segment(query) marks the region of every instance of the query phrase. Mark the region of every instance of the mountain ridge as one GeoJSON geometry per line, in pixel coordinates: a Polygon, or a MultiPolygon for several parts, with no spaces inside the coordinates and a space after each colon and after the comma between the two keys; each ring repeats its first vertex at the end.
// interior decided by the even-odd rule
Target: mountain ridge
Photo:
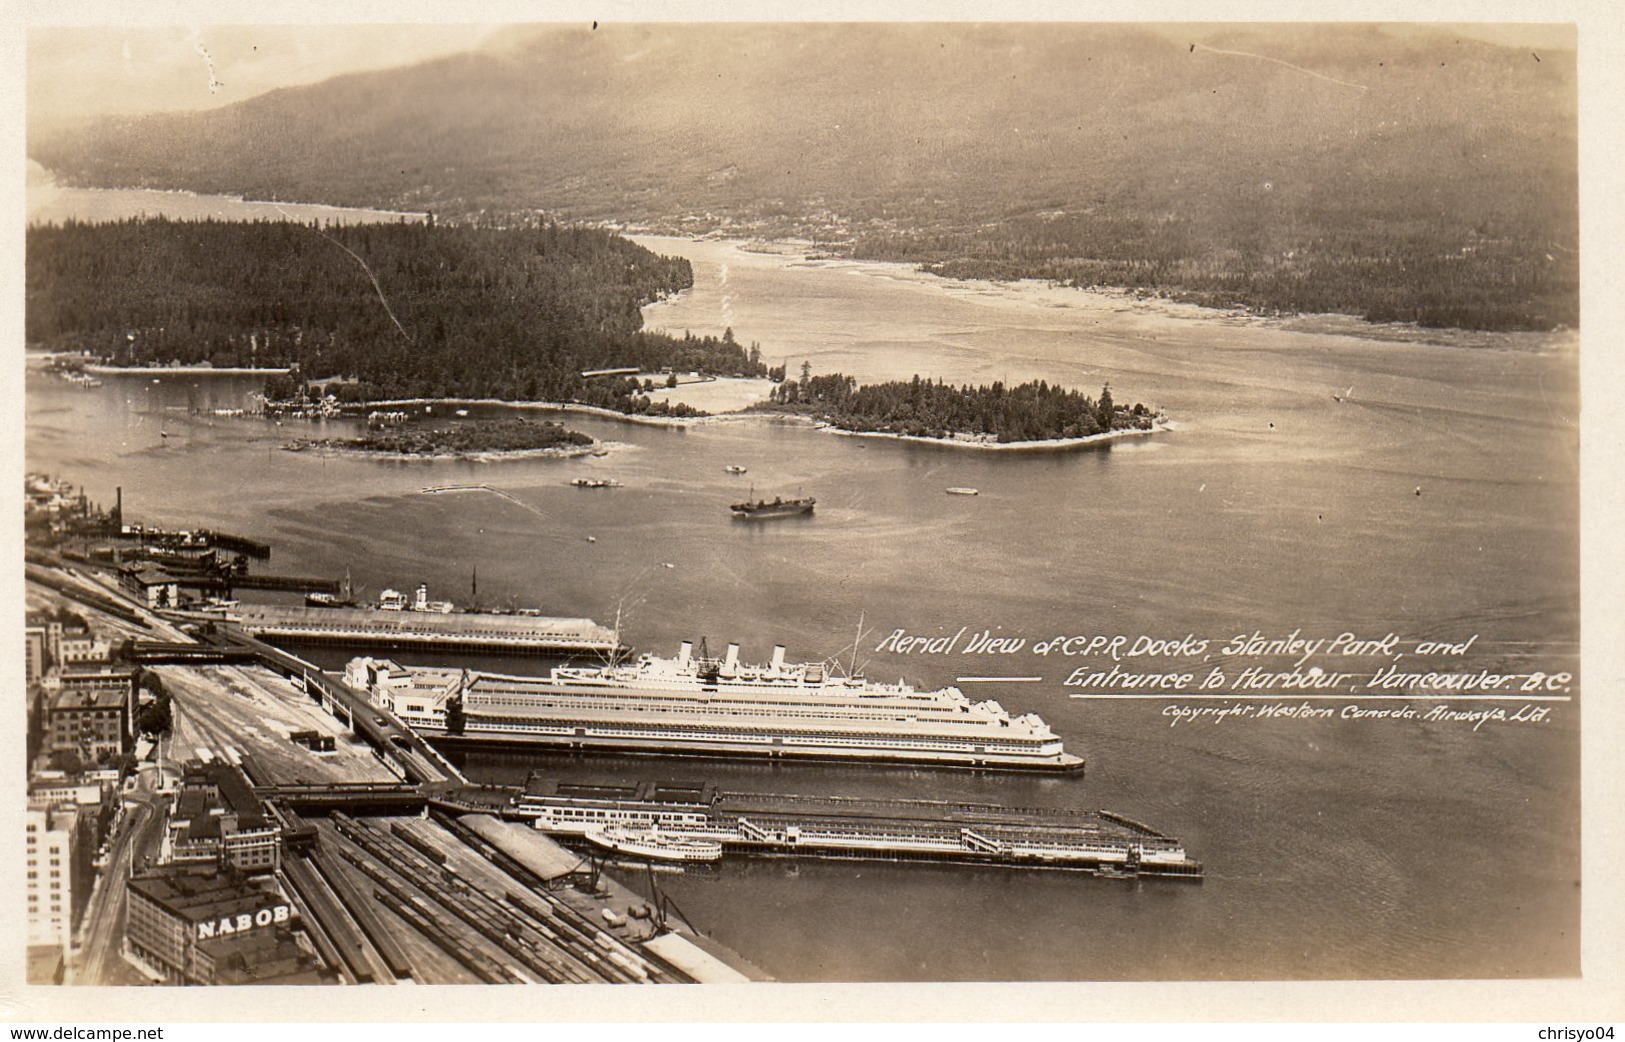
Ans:
{"type": "MultiPolygon", "coordinates": [[[[1348,250],[1371,262],[1361,281],[1402,263],[1422,272],[1456,257],[1438,279],[1485,282],[1489,295],[1518,294],[1517,306],[1466,324],[1536,327],[1577,323],[1577,273],[1543,244],[1577,247],[1577,105],[1572,52],[1539,55],[1437,31],[1403,34],[1372,26],[1179,27],[1066,24],[829,24],[517,27],[464,54],[271,92],[219,110],[105,121],[89,131],[32,138],[29,152],[67,181],[98,186],[185,188],[255,197],[433,211],[451,219],[530,213],[675,231],[724,231],[819,240],[856,252],[976,272],[978,255],[1015,274],[1178,257],[1184,273],[1150,281],[1152,289],[1236,296],[1253,307],[1348,307],[1337,293],[1251,293],[1259,279],[1326,280],[1329,269],[1304,275],[1300,257],[1339,264],[1348,250]]],[[[1411,299],[1389,316],[1456,322],[1411,299]]],[[[1406,279],[1390,279],[1379,296],[1400,292],[1406,279]]]]}

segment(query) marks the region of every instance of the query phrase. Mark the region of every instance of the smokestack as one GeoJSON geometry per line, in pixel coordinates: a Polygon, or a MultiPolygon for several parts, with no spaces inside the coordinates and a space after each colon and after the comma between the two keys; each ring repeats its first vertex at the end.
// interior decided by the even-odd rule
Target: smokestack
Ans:
{"type": "Polygon", "coordinates": [[[113,521],[113,526],[116,531],[121,530],[123,525],[122,510],[122,486],[116,487],[116,500],[113,521]]]}
{"type": "Polygon", "coordinates": [[[426,583],[421,583],[416,587],[414,602],[413,606],[415,611],[427,611],[428,606],[427,589],[426,583]]]}
{"type": "Polygon", "coordinates": [[[690,665],[692,657],[693,645],[691,641],[684,641],[680,644],[678,662],[680,667],[686,667],[690,665]]]}
{"type": "Polygon", "coordinates": [[[739,645],[735,643],[730,643],[727,648],[724,664],[724,670],[731,673],[737,671],[738,663],[738,659],[739,645]]]}
{"type": "Polygon", "coordinates": [[[772,656],[771,664],[771,668],[774,672],[778,672],[782,670],[784,664],[785,648],[783,645],[775,645],[772,656]]]}

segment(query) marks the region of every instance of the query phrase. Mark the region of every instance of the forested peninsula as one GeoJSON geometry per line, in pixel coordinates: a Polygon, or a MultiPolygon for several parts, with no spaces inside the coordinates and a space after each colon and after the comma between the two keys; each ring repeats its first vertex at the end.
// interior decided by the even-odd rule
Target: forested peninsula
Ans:
{"type": "Polygon", "coordinates": [[[283,222],[173,221],[156,217],[107,224],[30,225],[26,242],[26,340],[47,349],[88,352],[115,366],[206,365],[217,367],[293,368],[292,387],[337,377],[325,390],[343,401],[454,397],[577,402],[633,413],[660,411],[630,377],[581,375],[607,369],[765,375],[766,367],[729,336],[679,338],[642,331],[641,307],[693,284],[687,259],[659,256],[608,231],[543,222],[503,228],[413,222],[347,225],[283,222]]]}
{"type": "Polygon", "coordinates": [[[434,457],[439,456],[478,456],[491,454],[544,453],[560,455],[585,454],[595,443],[591,437],[550,421],[535,422],[523,419],[459,422],[444,428],[414,428],[374,430],[354,439],[300,439],[285,447],[294,451],[310,449],[343,451],[388,456],[434,457]]]}
{"type": "Polygon", "coordinates": [[[786,381],[775,388],[770,400],[755,407],[758,411],[785,412],[809,417],[843,431],[988,444],[1070,441],[1121,431],[1148,431],[1154,429],[1157,416],[1143,404],[1124,406],[1115,403],[1108,384],[1097,399],[1040,380],[1008,387],[1000,381],[988,386],[955,386],[914,376],[912,380],[859,385],[854,378],[838,373],[814,376],[805,364],[799,381],[786,381]]]}

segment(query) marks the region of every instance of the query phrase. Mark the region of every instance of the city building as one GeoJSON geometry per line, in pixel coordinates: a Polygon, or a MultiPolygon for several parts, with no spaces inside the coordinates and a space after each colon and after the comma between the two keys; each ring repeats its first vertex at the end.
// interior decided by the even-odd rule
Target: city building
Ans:
{"type": "Polygon", "coordinates": [[[392,660],[360,657],[350,661],[346,666],[345,682],[354,689],[365,691],[373,705],[391,711],[408,723],[424,726],[445,727],[447,695],[461,674],[457,671],[428,672],[420,670],[407,670],[392,660]]]}
{"type": "Polygon", "coordinates": [[[318,959],[298,941],[295,931],[297,912],[268,879],[254,880],[230,869],[176,868],[136,876],[127,881],[127,914],[123,952],[127,959],[168,984],[323,983],[324,977],[318,959]]]}
{"type": "Polygon", "coordinates": [[[66,963],[62,949],[54,945],[30,945],[27,950],[27,959],[26,982],[33,985],[62,985],[65,980],[66,963]]]}
{"type": "Polygon", "coordinates": [[[111,645],[87,629],[77,628],[72,629],[62,628],[54,655],[56,663],[60,668],[89,663],[106,663],[111,655],[111,645]]]}
{"type": "Polygon", "coordinates": [[[244,873],[271,872],[279,866],[281,838],[279,826],[267,813],[240,769],[221,763],[202,764],[194,762],[187,765],[174,806],[168,833],[169,861],[178,864],[203,864],[226,865],[244,873]]]}
{"type": "Polygon", "coordinates": [[[46,669],[47,632],[44,626],[29,625],[25,629],[25,681],[27,686],[31,688],[43,679],[46,669]]]}
{"type": "Polygon", "coordinates": [[[104,687],[63,688],[49,702],[45,727],[47,753],[73,751],[86,763],[103,761],[110,756],[129,752],[132,742],[131,699],[128,690],[104,687]]]}
{"type": "Polygon", "coordinates": [[[43,772],[30,779],[28,790],[28,805],[30,809],[49,810],[68,805],[87,807],[100,806],[103,797],[104,783],[86,778],[82,775],[69,776],[61,772],[43,772]]]}
{"type": "Polygon", "coordinates": [[[104,666],[89,668],[82,667],[75,669],[61,669],[54,676],[51,684],[64,690],[105,689],[118,690],[126,694],[133,709],[136,687],[136,675],[133,669],[104,666]]]}
{"type": "Polygon", "coordinates": [[[27,942],[30,946],[58,947],[63,953],[72,953],[76,896],[82,904],[89,884],[75,847],[78,816],[75,812],[30,809],[25,813],[25,879],[27,942]]]}
{"type": "Polygon", "coordinates": [[[180,604],[178,580],[166,570],[149,562],[120,568],[119,583],[150,609],[166,609],[176,607],[180,604]]]}

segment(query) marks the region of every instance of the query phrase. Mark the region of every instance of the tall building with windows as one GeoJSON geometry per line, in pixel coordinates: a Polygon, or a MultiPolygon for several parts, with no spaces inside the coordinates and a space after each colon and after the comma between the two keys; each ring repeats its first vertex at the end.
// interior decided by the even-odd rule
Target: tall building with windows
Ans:
{"type": "Polygon", "coordinates": [[[29,946],[58,947],[65,953],[73,952],[73,921],[75,892],[76,874],[74,843],[77,815],[72,811],[29,810],[25,816],[25,882],[27,941],[29,946]]]}
{"type": "Polygon", "coordinates": [[[49,704],[46,732],[49,752],[68,751],[76,753],[88,762],[103,761],[107,756],[128,752],[132,742],[130,696],[127,690],[103,687],[63,689],[49,704]]]}

